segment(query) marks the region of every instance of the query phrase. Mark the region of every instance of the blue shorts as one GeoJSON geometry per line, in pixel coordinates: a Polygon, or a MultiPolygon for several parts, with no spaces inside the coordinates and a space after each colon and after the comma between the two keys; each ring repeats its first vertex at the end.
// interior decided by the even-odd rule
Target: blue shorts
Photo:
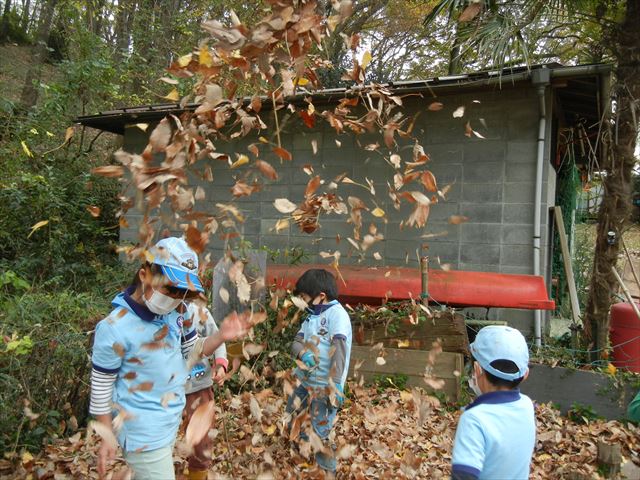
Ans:
{"type": "MultiPolygon", "coordinates": [[[[337,412],[337,408],[331,405],[328,395],[320,395],[312,398],[309,412],[311,420],[311,424],[314,431],[325,444],[327,448],[327,452],[320,451],[315,454],[316,461],[319,467],[327,471],[332,472],[336,471],[337,464],[335,456],[335,445],[331,444],[328,440],[336,418],[337,412]]],[[[293,415],[289,424],[290,428],[295,417],[309,407],[309,391],[303,385],[299,385],[294,391],[287,401],[286,412],[293,415]],[[300,403],[296,408],[296,396],[300,403]]],[[[308,437],[305,433],[301,432],[299,438],[304,441],[308,441],[308,437]]]]}

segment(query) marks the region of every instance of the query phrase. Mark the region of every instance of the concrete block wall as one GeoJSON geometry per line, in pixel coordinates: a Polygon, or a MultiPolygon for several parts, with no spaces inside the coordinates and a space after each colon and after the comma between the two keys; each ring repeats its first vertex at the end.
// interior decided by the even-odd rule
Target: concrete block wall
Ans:
{"type": "MultiPolygon", "coordinates": [[[[356,138],[347,134],[337,135],[331,127],[321,122],[311,131],[297,120],[284,124],[282,131],[283,146],[293,154],[293,162],[284,162],[261,144],[261,158],[271,163],[278,171],[279,181],[267,185],[258,193],[235,202],[248,220],[239,229],[254,246],[266,246],[274,251],[294,247],[303,248],[311,261],[326,262],[316,256],[322,251],[341,250],[341,264],[396,265],[417,265],[419,252],[430,254],[433,268],[446,263],[453,269],[525,274],[533,274],[533,209],[537,146],[538,98],[534,89],[526,87],[439,96],[444,108],[436,113],[426,110],[429,100],[412,97],[405,98],[406,116],[420,113],[413,129],[431,159],[429,166],[441,187],[452,184],[447,200],[433,206],[425,229],[399,228],[413,208],[406,204],[397,212],[388,197],[386,183],[392,181],[394,169],[383,161],[379,153],[364,150],[359,146],[374,142],[384,145],[382,138],[368,134],[356,138]],[[274,199],[283,197],[297,203],[302,200],[305,187],[310,177],[301,169],[308,164],[328,183],[343,172],[356,182],[365,184],[365,177],[374,182],[377,193],[375,198],[360,186],[341,184],[337,192],[345,201],[349,195],[357,196],[373,209],[373,201],[387,212],[387,223],[363,211],[363,233],[372,222],[384,236],[384,240],[372,246],[364,257],[352,248],[346,239],[353,236],[353,226],[346,223],[348,216],[328,215],[320,218],[321,229],[309,236],[293,225],[277,234],[273,228],[281,216],[272,204],[274,199]],[[452,226],[447,221],[451,215],[468,216],[468,222],[452,226]],[[485,138],[464,136],[466,121],[485,138]],[[466,106],[465,118],[453,118],[452,112],[460,106],[466,106]],[[425,240],[424,234],[447,234],[425,240]],[[317,141],[318,153],[313,155],[312,140],[317,141]],[[378,251],[383,259],[377,262],[372,255],[378,251]]],[[[213,162],[214,184],[204,184],[208,197],[196,209],[216,212],[215,204],[232,202],[230,188],[243,169],[229,170],[223,162],[213,162]]],[[[552,203],[555,193],[554,171],[548,163],[549,151],[546,155],[542,210],[542,258],[546,258],[547,244],[548,204],[552,203]]],[[[532,329],[532,311],[495,311],[489,313],[489,318],[503,318],[524,331],[532,329]]],[[[127,128],[124,149],[141,151],[146,143],[146,134],[137,128],[127,128]]],[[[229,154],[246,153],[246,146],[258,140],[256,135],[225,144],[218,143],[218,150],[229,154]]],[[[138,233],[134,214],[129,229],[122,229],[121,240],[133,240],[138,233]]],[[[399,139],[400,153],[404,160],[411,160],[412,143],[399,139]]],[[[222,254],[225,243],[215,238],[211,246],[214,259],[222,254]]],[[[263,119],[268,122],[271,112],[263,112],[263,119]]]]}

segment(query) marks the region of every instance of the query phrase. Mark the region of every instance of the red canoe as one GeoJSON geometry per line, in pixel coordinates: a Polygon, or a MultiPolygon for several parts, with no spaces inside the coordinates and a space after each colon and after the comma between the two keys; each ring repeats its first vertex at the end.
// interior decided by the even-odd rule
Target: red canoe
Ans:
{"type": "MultiPolygon", "coordinates": [[[[541,310],[552,310],[556,307],[554,301],[549,299],[542,276],[505,274],[485,272],[429,270],[428,293],[431,301],[452,306],[465,307],[490,307],[541,310]]],[[[339,280],[338,287],[342,303],[379,305],[386,299],[390,301],[420,299],[421,289],[421,276],[418,268],[394,267],[376,267],[340,266],[340,273],[345,282],[339,280]]],[[[267,284],[288,287],[292,287],[299,276],[309,268],[323,268],[333,270],[329,265],[295,265],[269,264],[267,268],[267,284]]]]}

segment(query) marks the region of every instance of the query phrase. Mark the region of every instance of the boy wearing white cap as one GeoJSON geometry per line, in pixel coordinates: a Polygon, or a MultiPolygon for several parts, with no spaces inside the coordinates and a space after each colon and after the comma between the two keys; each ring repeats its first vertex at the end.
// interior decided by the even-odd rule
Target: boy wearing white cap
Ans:
{"type": "Polygon", "coordinates": [[[531,399],[520,393],[518,386],[528,375],[529,352],[525,339],[518,330],[504,326],[489,326],[480,330],[470,348],[474,360],[472,376],[469,384],[478,397],[467,407],[460,418],[454,442],[452,464],[452,480],[492,479],[497,480],[519,480],[528,478],[535,441],[536,430],[534,408],[531,399]]]}
{"type": "MultiPolygon", "coordinates": [[[[133,470],[136,480],[174,480],[172,450],[185,402],[185,383],[189,374],[185,357],[198,358],[202,355],[211,355],[222,343],[246,334],[251,325],[237,317],[222,323],[219,331],[205,338],[199,338],[194,321],[189,316],[184,300],[199,295],[203,288],[198,277],[198,257],[183,239],[171,237],[159,241],[148,253],[148,261],[139,268],[130,287],[115,297],[112,302],[114,309],[109,316],[99,322],[95,332],[92,361],[90,412],[101,423],[111,430],[113,415],[119,416],[115,433],[129,467],[133,470]]],[[[101,478],[105,474],[108,461],[115,457],[115,447],[107,441],[103,441],[98,453],[98,472],[101,478]]]]}

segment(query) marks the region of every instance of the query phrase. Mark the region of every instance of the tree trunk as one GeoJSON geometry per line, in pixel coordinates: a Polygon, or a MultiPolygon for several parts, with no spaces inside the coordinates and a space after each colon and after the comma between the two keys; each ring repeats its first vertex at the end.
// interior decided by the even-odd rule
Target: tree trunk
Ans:
{"type": "Polygon", "coordinates": [[[9,18],[11,7],[11,0],[5,0],[4,9],[2,18],[2,22],[0,26],[0,42],[4,42],[8,40],[9,28],[9,18]]]}
{"type": "Polygon", "coordinates": [[[20,25],[22,29],[23,29],[25,33],[28,33],[28,29],[30,13],[30,0],[26,0],[23,4],[23,8],[22,12],[20,25]]]}
{"type": "Polygon", "coordinates": [[[602,161],[604,196],[599,212],[593,271],[585,320],[585,337],[602,354],[607,347],[610,327],[609,312],[612,301],[612,294],[617,288],[617,283],[612,270],[616,265],[621,243],[620,239],[630,216],[633,185],[632,173],[636,160],[634,154],[638,132],[637,118],[640,111],[637,103],[640,98],[640,12],[640,0],[627,0],[624,20],[613,35],[611,48],[616,58],[614,97],[616,102],[614,115],[609,126],[610,134],[606,140],[606,153],[602,161]],[[616,237],[613,242],[609,241],[609,231],[616,237]]]}
{"type": "Polygon", "coordinates": [[[42,68],[47,56],[47,42],[51,28],[52,22],[57,0],[47,0],[42,10],[36,38],[36,45],[29,69],[26,75],[25,81],[21,95],[20,103],[26,109],[33,107],[37,103],[38,97],[38,90],[37,85],[40,81],[42,72],[42,68]]]}

